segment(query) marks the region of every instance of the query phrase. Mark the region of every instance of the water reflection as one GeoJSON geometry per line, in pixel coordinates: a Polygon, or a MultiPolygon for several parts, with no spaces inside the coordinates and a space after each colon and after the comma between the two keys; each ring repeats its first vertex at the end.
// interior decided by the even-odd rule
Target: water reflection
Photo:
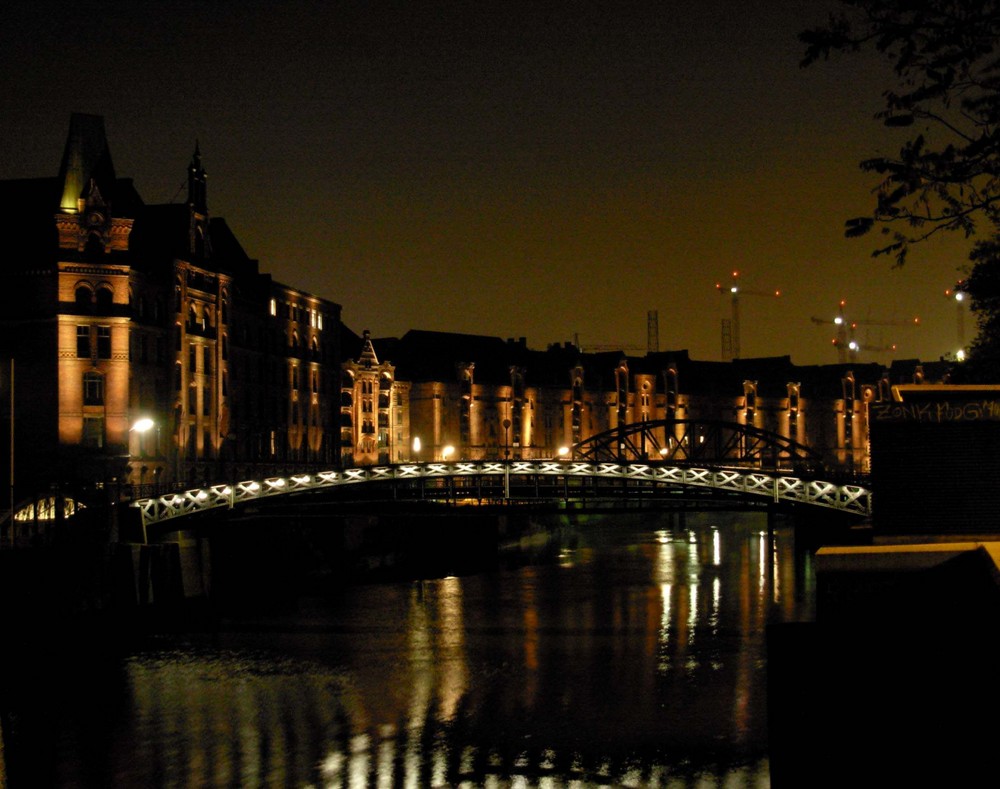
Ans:
{"type": "MultiPolygon", "coordinates": [[[[647,519],[595,519],[590,524],[564,524],[559,541],[538,557],[475,576],[356,587],[331,600],[304,600],[294,612],[264,620],[234,622],[218,633],[167,638],[125,657],[122,688],[104,689],[122,697],[101,738],[107,749],[100,763],[110,786],[268,786],[363,787],[492,786],[768,786],[764,627],[770,619],[810,618],[811,592],[803,587],[800,568],[811,560],[796,553],[792,531],[780,528],[769,541],[763,516],[713,514],[647,519]]],[[[60,785],[72,785],[95,755],[55,744],[60,785]]],[[[49,733],[55,743],[73,741],[64,720],[49,733]]]]}

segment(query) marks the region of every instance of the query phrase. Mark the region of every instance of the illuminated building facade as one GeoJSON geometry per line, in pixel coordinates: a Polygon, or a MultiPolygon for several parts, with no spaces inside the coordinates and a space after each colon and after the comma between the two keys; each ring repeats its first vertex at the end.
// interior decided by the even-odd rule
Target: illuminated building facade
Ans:
{"type": "MultiPolygon", "coordinates": [[[[187,201],[173,205],[145,205],[130,180],[116,177],[100,116],[73,115],[59,176],[0,183],[9,238],[19,238],[23,252],[6,254],[7,285],[2,294],[3,358],[12,360],[15,476],[24,499],[51,486],[66,490],[131,486],[146,491],[213,481],[233,475],[262,475],[334,464],[339,456],[337,414],[341,327],[339,305],[273,281],[248,257],[224,221],[208,214],[205,173],[197,146],[188,169],[187,201]]],[[[10,374],[2,382],[9,398],[10,374]]]]}
{"type": "MultiPolygon", "coordinates": [[[[830,470],[863,474],[869,470],[868,403],[888,400],[890,384],[922,382],[926,366],[914,361],[897,363],[887,369],[877,364],[793,365],[789,357],[704,362],[690,359],[686,351],[656,352],[638,358],[619,353],[583,353],[569,343],[542,351],[529,350],[523,340],[411,330],[400,339],[376,340],[382,358],[394,360],[396,377],[409,381],[409,441],[419,440],[421,460],[462,459],[538,459],[558,457],[560,450],[620,426],[671,419],[748,424],[811,447],[830,470]]],[[[684,439],[682,429],[668,437],[661,426],[654,431],[659,447],[684,439]]]]}
{"type": "MultiPolygon", "coordinates": [[[[342,325],[340,305],[272,280],[244,250],[224,220],[209,214],[205,171],[196,147],[188,168],[186,202],[146,206],[130,180],[116,177],[100,117],[74,114],[58,177],[0,182],[8,238],[21,242],[5,256],[6,286],[0,295],[0,356],[16,371],[0,370],[0,396],[16,418],[2,421],[0,440],[12,443],[21,500],[49,489],[131,487],[131,494],[334,467],[444,458],[535,460],[556,457],[560,450],[622,425],[671,419],[752,424],[812,447],[832,470],[868,471],[868,404],[888,399],[890,384],[942,381],[942,372],[916,363],[795,366],[788,357],[710,362],[691,360],[686,351],[656,352],[637,357],[620,352],[584,353],[569,343],[533,351],[521,340],[414,330],[399,338],[379,340],[354,335],[342,325]]],[[[684,439],[680,432],[656,437],[660,446],[684,439]]],[[[0,468],[10,474],[9,455],[0,468]]]]}
{"type": "Polygon", "coordinates": [[[409,409],[410,386],[406,383],[395,381],[395,367],[387,362],[380,363],[372,345],[370,334],[366,329],[360,342],[360,348],[356,354],[342,363],[340,411],[341,461],[344,466],[357,466],[392,463],[410,459],[410,453],[413,448],[410,440],[409,409]]]}

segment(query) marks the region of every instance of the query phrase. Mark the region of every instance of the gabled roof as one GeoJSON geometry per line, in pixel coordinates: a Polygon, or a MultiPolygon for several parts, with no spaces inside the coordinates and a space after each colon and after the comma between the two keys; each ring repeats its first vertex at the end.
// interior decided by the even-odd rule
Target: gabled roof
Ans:
{"type": "MultiPolygon", "coordinates": [[[[785,397],[788,383],[800,383],[802,397],[841,397],[843,379],[851,372],[857,384],[876,384],[886,372],[880,364],[862,363],[801,366],[792,363],[790,356],[751,358],[728,361],[691,360],[688,350],[663,351],[632,358],[623,352],[584,353],[571,344],[550,346],[546,351],[529,350],[523,341],[516,342],[488,336],[412,330],[400,338],[387,338],[374,341],[379,357],[396,366],[396,379],[414,382],[438,381],[449,382],[457,380],[457,365],[468,362],[475,365],[474,380],[479,383],[502,385],[511,383],[510,368],[515,365],[524,369],[526,387],[570,387],[573,368],[580,364],[584,371],[584,387],[591,392],[614,388],[614,372],[624,357],[631,374],[643,373],[656,376],[658,389],[663,387],[663,373],[672,366],[677,370],[680,391],[704,396],[737,397],[742,395],[745,381],[754,381],[760,397],[785,397]]],[[[345,341],[344,358],[357,358],[359,353],[345,341]]],[[[360,348],[361,340],[355,335],[354,348],[360,348]]],[[[916,364],[908,364],[910,377],[916,364]]]]}
{"type": "Polygon", "coordinates": [[[381,350],[382,356],[395,365],[397,379],[413,381],[455,381],[457,376],[456,364],[475,363],[474,380],[483,383],[501,384],[510,382],[510,361],[507,342],[496,337],[417,330],[410,330],[401,339],[386,344],[387,350],[381,350]]]}

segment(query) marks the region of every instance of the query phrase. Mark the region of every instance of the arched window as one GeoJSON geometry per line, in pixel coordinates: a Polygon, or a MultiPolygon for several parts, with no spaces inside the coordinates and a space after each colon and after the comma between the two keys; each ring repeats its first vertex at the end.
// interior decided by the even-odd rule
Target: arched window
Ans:
{"type": "Polygon", "coordinates": [[[103,239],[99,233],[94,232],[89,235],[84,250],[84,256],[89,260],[98,260],[103,257],[105,250],[105,245],[103,239]]]}
{"type": "Polygon", "coordinates": [[[75,302],[77,306],[89,309],[93,302],[93,293],[89,285],[85,284],[79,284],[75,291],[75,302]]]}
{"type": "Polygon", "coordinates": [[[111,288],[107,286],[100,286],[96,292],[96,303],[100,312],[106,312],[110,310],[113,304],[113,292],[111,288]]]}

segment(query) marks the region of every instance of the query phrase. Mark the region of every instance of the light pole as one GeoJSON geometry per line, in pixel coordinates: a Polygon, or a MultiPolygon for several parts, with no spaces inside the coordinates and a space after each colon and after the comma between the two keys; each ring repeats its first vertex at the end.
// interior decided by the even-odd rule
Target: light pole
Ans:
{"type": "Polygon", "coordinates": [[[505,432],[505,447],[504,470],[504,496],[505,500],[509,499],[509,466],[510,462],[509,459],[510,454],[509,443],[509,429],[511,425],[511,421],[506,418],[502,422],[505,432]]]}
{"type": "Polygon", "coordinates": [[[9,428],[10,432],[9,453],[10,451],[9,486],[10,508],[9,524],[10,544],[13,549],[15,540],[15,413],[14,384],[15,364],[13,355],[10,361],[10,412],[9,416],[10,420],[9,428]]]}
{"type": "MultiPolygon", "coordinates": [[[[142,457],[145,453],[143,444],[145,434],[149,432],[157,424],[154,420],[148,417],[139,417],[130,428],[128,432],[138,434],[139,438],[138,452],[133,452],[130,445],[129,452],[130,456],[128,461],[131,461],[131,457],[136,456],[142,457]]],[[[140,473],[140,490],[143,485],[146,466],[142,465],[140,473]]],[[[129,493],[130,499],[134,494],[134,489],[129,493]]],[[[131,489],[132,479],[128,480],[131,489]]],[[[144,493],[140,491],[140,495],[144,495],[144,493]]]]}

